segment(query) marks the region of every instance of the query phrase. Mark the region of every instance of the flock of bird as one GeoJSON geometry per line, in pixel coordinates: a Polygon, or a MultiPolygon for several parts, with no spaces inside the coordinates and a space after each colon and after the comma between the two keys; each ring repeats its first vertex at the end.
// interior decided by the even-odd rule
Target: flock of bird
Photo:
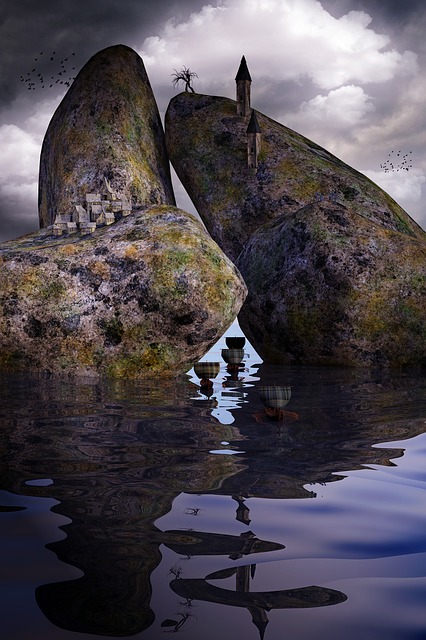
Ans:
{"type": "MultiPolygon", "coordinates": [[[[75,79],[75,75],[69,74],[68,66],[64,63],[74,62],[73,57],[76,55],[74,51],[71,55],[60,60],[60,70],[54,75],[50,75],[49,79],[47,74],[35,67],[24,75],[20,75],[21,82],[26,84],[27,90],[32,91],[38,88],[45,89],[45,87],[51,88],[58,84],[70,87],[71,83],[75,79]]],[[[385,162],[381,163],[380,167],[386,173],[404,171],[409,171],[412,167],[412,151],[406,153],[401,156],[402,150],[396,151],[392,150],[385,162]]],[[[57,64],[55,56],[57,52],[53,51],[50,55],[45,56],[42,50],[33,62],[43,62],[48,59],[50,63],[57,64]]],[[[76,67],[72,66],[70,71],[75,72],[76,67]]]]}
{"type": "Polygon", "coordinates": [[[38,64],[24,75],[20,75],[21,82],[25,84],[28,91],[32,91],[39,89],[51,88],[57,85],[63,85],[68,88],[76,76],[72,74],[77,70],[75,66],[70,67],[75,61],[75,52],[57,62],[55,51],[46,55],[42,50],[34,60],[38,64]],[[54,75],[52,75],[52,66],[57,66],[54,75]],[[60,65],[59,71],[57,71],[59,63],[60,65]],[[50,71],[46,70],[50,65],[50,71]]]}
{"type": "Polygon", "coordinates": [[[401,150],[397,151],[392,150],[392,152],[388,154],[388,157],[386,161],[380,165],[380,168],[384,170],[385,173],[394,172],[404,171],[409,171],[413,167],[412,162],[412,150],[406,153],[401,156],[402,152],[401,150]]]}

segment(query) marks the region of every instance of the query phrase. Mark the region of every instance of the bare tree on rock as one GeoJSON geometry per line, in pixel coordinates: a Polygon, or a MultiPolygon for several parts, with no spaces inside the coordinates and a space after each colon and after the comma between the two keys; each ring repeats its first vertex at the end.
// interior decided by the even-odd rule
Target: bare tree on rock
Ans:
{"type": "Polygon", "coordinates": [[[181,81],[185,83],[185,90],[186,92],[190,91],[195,94],[195,92],[192,86],[192,79],[198,77],[197,73],[190,71],[190,69],[185,66],[178,72],[175,68],[173,75],[172,73],[173,80],[172,82],[175,88],[176,88],[179,82],[181,81]]]}

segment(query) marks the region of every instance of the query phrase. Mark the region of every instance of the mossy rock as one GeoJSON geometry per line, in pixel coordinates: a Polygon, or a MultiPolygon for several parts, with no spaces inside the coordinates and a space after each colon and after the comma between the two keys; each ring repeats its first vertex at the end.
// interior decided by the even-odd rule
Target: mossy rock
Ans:
{"type": "Polygon", "coordinates": [[[206,232],[202,224],[191,215],[171,205],[157,205],[138,211],[110,226],[97,229],[92,236],[53,237],[48,229],[0,245],[0,370],[44,371],[62,375],[107,376],[122,378],[147,378],[159,375],[169,377],[188,370],[220,337],[234,320],[246,295],[246,287],[236,268],[206,232]]]}
{"type": "Polygon", "coordinates": [[[40,227],[45,227],[53,223],[56,215],[73,213],[75,204],[84,205],[86,193],[100,193],[104,187],[104,176],[108,179],[113,190],[119,199],[124,199],[135,207],[140,207],[155,204],[175,204],[163,130],[157,106],[143,62],[139,55],[128,46],[116,45],[105,49],[94,55],[81,70],[54,114],[47,130],[41,152],[39,182],[39,209],[40,227]]]}
{"type": "Polygon", "coordinates": [[[249,118],[237,116],[236,102],[227,98],[187,93],[176,95],[170,102],[165,119],[166,142],[170,160],[211,235],[228,256],[235,261],[252,235],[263,225],[285,214],[290,214],[315,201],[335,202],[354,214],[359,215],[390,230],[401,232],[414,238],[423,236],[422,230],[392,198],[364,175],[349,166],[323,148],[303,136],[256,111],[257,118],[261,131],[261,148],[257,173],[253,174],[247,167],[247,129],[249,118]]]}
{"type": "Polygon", "coordinates": [[[354,366],[426,367],[426,234],[419,238],[373,223],[364,216],[333,203],[316,203],[289,215],[284,215],[259,229],[248,242],[237,263],[250,292],[239,314],[239,322],[244,332],[262,358],[268,362],[354,366]]]}

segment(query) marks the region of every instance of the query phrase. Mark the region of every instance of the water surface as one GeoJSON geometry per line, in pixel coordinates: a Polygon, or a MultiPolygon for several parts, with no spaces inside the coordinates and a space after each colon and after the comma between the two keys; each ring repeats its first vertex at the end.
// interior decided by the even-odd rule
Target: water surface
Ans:
{"type": "MultiPolygon", "coordinates": [[[[210,396],[202,393],[193,372],[174,381],[88,383],[47,380],[28,376],[7,376],[0,380],[1,461],[0,484],[1,639],[8,640],[77,640],[85,638],[129,637],[157,640],[175,632],[188,639],[306,640],[355,639],[419,640],[426,637],[426,383],[424,372],[357,372],[339,369],[275,367],[258,364],[251,353],[238,374],[229,374],[223,364],[210,396]],[[266,416],[257,388],[265,383],[291,386],[291,398],[279,423],[266,416]]],[[[210,356],[220,361],[220,343],[210,356]]]]}

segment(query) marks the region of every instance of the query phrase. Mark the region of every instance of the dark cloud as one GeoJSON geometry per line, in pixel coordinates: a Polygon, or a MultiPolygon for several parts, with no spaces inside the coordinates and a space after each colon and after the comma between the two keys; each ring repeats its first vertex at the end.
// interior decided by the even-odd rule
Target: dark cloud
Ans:
{"type": "MultiPolygon", "coordinates": [[[[28,131],[41,126],[26,123],[27,117],[34,116],[36,104],[46,99],[53,106],[67,89],[73,78],[92,55],[103,48],[120,43],[137,48],[147,36],[156,34],[163,23],[171,18],[181,21],[203,6],[204,2],[189,0],[172,1],[168,0],[83,0],[64,1],[59,0],[0,0],[0,124],[14,124],[28,131]]],[[[0,242],[38,229],[37,203],[23,196],[17,200],[2,190],[2,185],[8,182],[7,176],[0,176],[0,242]]],[[[23,191],[34,180],[34,176],[23,181],[23,191]]]]}
{"type": "Polygon", "coordinates": [[[28,72],[32,80],[36,79],[35,88],[42,88],[33,69],[46,74],[52,72],[45,80],[45,89],[50,89],[52,75],[56,78],[56,74],[62,69],[59,65],[57,70],[54,63],[75,52],[79,68],[95,53],[105,47],[120,43],[134,45],[134,39],[154,34],[157,27],[166,20],[175,17],[180,20],[203,4],[189,0],[174,2],[167,0],[157,0],[153,2],[145,0],[74,0],[70,2],[59,2],[55,0],[19,0],[3,0],[0,10],[0,108],[9,104],[24,90],[28,90],[28,84],[21,79],[21,74],[26,81],[28,72]],[[48,60],[47,55],[55,50],[57,54],[55,61],[48,60]]]}
{"type": "Polygon", "coordinates": [[[32,207],[23,210],[22,206],[5,199],[0,203],[0,242],[2,242],[22,236],[37,231],[39,228],[38,212],[32,207]]]}
{"type": "Polygon", "coordinates": [[[256,102],[256,108],[260,111],[278,119],[279,115],[285,112],[291,112],[295,111],[299,108],[301,103],[309,100],[318,94],[318,88],[311,78],[305,77],[303,83],[297,83],[293,81],[283,81],[272,84],[265,79],[261,78],[256,83],[253,97],[256,102]]]}
{"type": "MultiPolygon", "coordinates": [[[[0,0],[0,132],[8,144],[8,154],[3,150],[3,173],[0,177],[0,242],[38,229],[38,219],[34,185],[38,177],[34,157],[53,111],[67,88],[66,82],[75,75],[91,56],[102,48],[121,43],[142,51],[146,37],[161,34],[168,42],[172,37],[163,32],[164,22],[171,19],[181,24],[207,4],[218,5],[220,0],[68,0],[0,0]],[[16,175],[8,170],[9,166],[17,167],[16,175]],[[16,126],[18,130],[7,133],[10,125],[16,126]],[[25,160],[29,153],[33,159],[25,160]]],[[[405,62],[389,81],[379,82],[367,74],[367,62],[354,70],[355,79],[345,77],[342,83],[353,83],[362,88],[374,108],[366,113],[366,120],[343,131],[333,132],[334,121],[329,119],[319,127],[314,119],[309,131],[309,109],[302,114],[300,133],[306,128],[314,141],[324,132],[322,145],[335,144],[336,150],[353,153],[347,160],[361,169],[378,168],[395,142],[416,151],[416,168],[426,171],[426,156],[413,142],[418,139],[419,146],[423,139],[418,133],[425,130],[422,107],[413,116],[407,103],[414,98],[419,106],[423,104],[422,93],[426,93],[426,84],[412,92],[413,76],[405,62]],[[376,137],[370,145],[370,134],[363,134],[363,126],[376,137]],[[357,157],[356,145],[361,147],[357,157]]],[[[426,42],[424,38],[426,7],[417,0],[318,0],[324,9],[337,19],[352,10],[362,10],[371,16],[370,30],[390,36],[388,48],[400,53],[409,48],[418,56],[420,69],[426,68],[426,42]]],[[[290,57],[289,61],[299,73],[277,73],[271,78],[261,75],[268,61],[259,69],[252,95],[256,108],[278,120],[287,114],[297,114],[304,102],[308,103],[318,96],[333,107],[333,98],[318,80],[318,69],[310,63],[306,44],[300,48],[302,62],[306,60],[306,76],[302,76],[304,67],[290,57]]],[[[213,29],[214,21],[195,44],[193,37],[182,43],[177,35],[179,55],[200,74],[199,85],[209,93],[224,95],[223,79],[216,67],[222,32],[213,29]],[[197,65],[204,66],[204,77],[197,65]]],[[[259,37],[254,44],[239,51],[240,21],[246,19],[244,0],[224,0],[224,4],[238,8],[238,13],[229,11],[235,22],[228,48],[231,68],[230,77],[233,81],[240,55],[251,51],[254,66],[265,48],[273,60],[276,51],[268,42],[271,32],[276,32],[265,21],[259,25],[259,37]]],[[[175,62],[163,62],[160,55],[153,66],[148,69],[159,107],[163,113],[173,92],[170,75],[175,62]]],[[[359,100],[359,109],[363,109],[362,96],[351,91],[359,100]]],[[[330,50],[318,42],[318,53],[330,50]]],[[[175,50],[171,46],[168,59],[173,60],[175,50]]]]}
{"type": "Polygon", "coordinates": [[[405,23],[412,20],[413,17],[423,10],[419,0],[322,0],[321,4],[335,16],[339,17],[352,10],[358,10],[366,12],[372,17],[375,24],[383,23],[389,26],[396,25],[400,26],[405,23]]]}

